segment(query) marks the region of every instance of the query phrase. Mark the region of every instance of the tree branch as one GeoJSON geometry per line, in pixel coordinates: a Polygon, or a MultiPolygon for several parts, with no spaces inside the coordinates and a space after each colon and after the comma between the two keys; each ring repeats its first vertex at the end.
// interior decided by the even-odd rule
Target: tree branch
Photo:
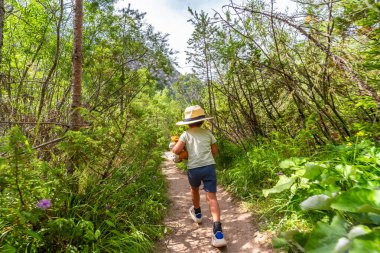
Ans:
{"type": "Polygon", "coordinates": [[[23,125],[28,124],[35,125],[39,124],[46,125],[55,125],[62,126],[68,128],[69,128],[69,125],[64,123],[54,122],[18,122],[4,121],[0,121],[0,125],[3,124],[15,124],[13,125],[20,124],[25,124],[23,125]]]}

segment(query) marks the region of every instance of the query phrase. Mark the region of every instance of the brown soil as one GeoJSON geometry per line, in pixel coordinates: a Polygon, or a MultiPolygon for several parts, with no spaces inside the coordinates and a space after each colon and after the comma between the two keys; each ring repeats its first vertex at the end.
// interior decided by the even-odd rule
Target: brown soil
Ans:
{"type": "Polygon", "coordinates": [[[168,193],[172,203],[164,223],[169,229],[167,236],[158,243],[156,253],[186,252],[211,253],[215,252],[258,253],[266,253],[273,252],[270,242],[270,236],[264,233],[258,231],[255,220],[251,213],[245,210],[240,203],[236,201],[225,191],[219,186],[217,196],[221,210],[223,230],[227,243],[227,247],[220,249],[215,248],[211,246],[212,226],[212,219],[205,197],[204,190],[201,194],[201,206],[203,217],[203,222],[199,225],[193,222],[189,215],[188,210],[191,205],[191,195],[186,173],[178,169],[172,161],[165,161],[162,169],[167,178],[169,185],[168,193]]]}

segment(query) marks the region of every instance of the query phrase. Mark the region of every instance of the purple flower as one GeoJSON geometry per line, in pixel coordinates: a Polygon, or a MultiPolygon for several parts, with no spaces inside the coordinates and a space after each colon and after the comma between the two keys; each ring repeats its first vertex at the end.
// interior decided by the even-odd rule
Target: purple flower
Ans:
{"type": "Polygon", "coordinates": [[[106,205],[106,210],[110,210],[111,209],[111,205],[109,204],[106,205]]]}
{"type": "Polygon", "coordinates": [[[48,199],[44,199],[40,200],[37,204],[38,208],[43,209],[41,210],[45,210],[51,207],[51,201],[48,199]]]}
{"type": "Polygon", "coordinates": [[[285,175],[281,172],[277,172],[276,175],[280,176],[281,175],[285,175]]]}

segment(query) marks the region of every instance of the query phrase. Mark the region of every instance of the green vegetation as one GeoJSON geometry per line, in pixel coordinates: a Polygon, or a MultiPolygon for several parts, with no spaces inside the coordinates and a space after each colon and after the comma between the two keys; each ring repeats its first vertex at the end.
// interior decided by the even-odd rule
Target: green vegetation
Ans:
{"type": "Polygon", "coordinates": [[[127,248],[134,252],[145,252],[153,246],[152,241],[163,233],[164,228],[159,224],[166,208],[165,187],[163,178],[159,170],[161,153],[155,148],[149,148],[155,132],[148,132],[131,135],[129,140],[138,143],[133,153],[127,150],[134,146],[129,143],[122,144],[121,151],[124,155],[118,157],[117,166],[110,167],[109,176],[105,176],[106,168],[110,154],[107,149],[113,140],[103,132],[117,129],[102,129],[93,133],[87,132],[67,132],[65,141],[61,142],[58,147],[61,157],[79,155],[81,160],[80,165],[73,177],[65,177],[65,164],[56,156],[48,163],[37,158],[21,130],[15,126],[2,141],[2,152],[7,151],[9,164],[1,159],[1,201],[8,204],[1,206],[1,236],[3,252],[57,252],[61,251],[72,252],[119,252],[127,248]],[[145,145],[138,140],[147,140],[145,145]]]}
{"type": "MultiPolygon", "coordinates": [[[[270,2],[253,0],[243,4],[233,3],[226,5],[222,12],[211,15],[189,9],[195,29],[189,43],[193,50],[188,54],[194,63],[195,71],[204,84],[204,89],[199,92],[204,98],[197,103],[203,104],[214,117],[213,127],[219,135],[220,156],[218,160],[220,181],[236,196],[248,202],[258,217],[262,228],[280,232],[274,240],[274,246],[286,252],[361,252],[365,249],[372,252],[379,252],[380,229],[378,220],[379,200],[379,105],[379,70],[378,44],[380,4],[375,1],[298,1],[298,11],[296,15],[279,13],[270,2]]],[[[191,88],[197,87],[189,82],[191,88]]]]}
{"type": "Polygon", "coordinates": [[[258,217],[261,229],[277,231],[272,245],[286,252],[361,252],[365,249],[379,253],[380,229],[380,160],[379,87],[380,67],[379,22],[380,4],[375,0],[298,1],[298,14],[279,13],[269,1],[252,0],[240,5],[231,1],[220,13],[210,14],[189,9],[194,30],[189,41],[189,58],[194,73],[181,75],[175,71],[172,55],[165,36],[144,22],[144,14],[131,8],[115,10],[115,0],[86,1],[73,0],[78,8],[63,0],[0,1],[0,252],[153,252],[154,242],[167,231],[161,222],[168,204],[165,182],[160,170],[162,152],[167,149],[170,135],[179,134],[185,129],[175,127],[175,122],[181,119],[184,108],[193,104],[200,104],[214,119],[208,127],[217,135],[219,152],[218,163],[220,182],[237,197],[247,202],[258,217]]]}
{"type": "Polygon", "coordinates": [[[161,173],[162,151],[166,148],[171,129],[180,109],[171,97],[167,79],[175,73],[171,61],[171,52],[166,43],[165,36],[144,23],[144,14],[129,8],[119,11],[114,10],[114,1],[84,1],[83,50],[83,81],[79,89],[71,89],[72,55],[74,44],[72,35],[78,27],[70,27],[73,17],[73,7],[68,1],[21,1],[13,0],[1,5],[3,23],[0,32],[4,40],[0,44],[1,57],[0,117],[0,252],[148,252],[153,249],[155,241],[163,235],[166,229],[160,224],[168,206],[165,181],[161,173]],[[70,95],[75,96],[79,106],[71,102],[70,95]],[[73,121],[73,115],[78,112],[77,117],[73,121]]]}
{"type": "Polygon", "coordinates": [[[0,159],[1,177],[1,217],[1,250],[7,252],[17,252],[21,251],[34,252],[119,252],[127,249],[133,252],[146,252],[154,246],[154,241],[164,233],[165,229],[160,223],[166,210],[167,204],[165,182],[160,170],[162,151],[166,145],[166,138],[163,138],[165,129],[161,122],[157,127],[145,128],[155,114],[157,107],[146,108],[146,100],[154,101],[158,107],[165,98],[165,92],[151,97],[141,97],[130,106],[130,116],[128,120],[128,128],[120,129],[118,125],[109,125],[96,113],[84,115],[87,118],[91,118],[92,126],[79,132],[71,131],[66,132],[62,141],[47,153],[49,159],[38,157],[39,152],[32,149],[30,142],[23,134],[19,127],[14,127],[0,140],[1,146],[0,153],[7,154],[0,159]],[[75,173],[71,176],[66,174],[67,162],[74,157],[78,157],[75,173]]]}

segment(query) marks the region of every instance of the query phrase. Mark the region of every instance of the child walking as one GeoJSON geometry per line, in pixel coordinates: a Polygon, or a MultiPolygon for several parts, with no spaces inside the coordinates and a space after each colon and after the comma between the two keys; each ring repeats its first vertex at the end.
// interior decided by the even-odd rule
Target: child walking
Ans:
{"type": "Polygon", "coordinates": [[[215,247],[222,247],[227,245],[222,230],[222,225],[220,219],[220,210],[216,194],[217,189],[216,184],[215,157],[217,153],[216,139],[210,131],[201,127],[204,121],[213,118],[211,117],[206,117],[204,110],[200,106],[196,105],[185,108],[185,120],[176,123],[176,125],[189,125],[189,129],[184,132],[180,137],[178,143],[171,149],[175,154],[179,155],[182,150],[186,147],[188,154],[188,161],[187,165],[188,171],[188,179],[191,187],[192,201],[193,205],[189,210],[190,215],[193,220],[198,223],[201,223],[202,219],[202,215],[200,205],[200,197],[199,188],[202,181],[206,192],[206,197],[213,220],[213,228],[212,245],[215,247]]]}

